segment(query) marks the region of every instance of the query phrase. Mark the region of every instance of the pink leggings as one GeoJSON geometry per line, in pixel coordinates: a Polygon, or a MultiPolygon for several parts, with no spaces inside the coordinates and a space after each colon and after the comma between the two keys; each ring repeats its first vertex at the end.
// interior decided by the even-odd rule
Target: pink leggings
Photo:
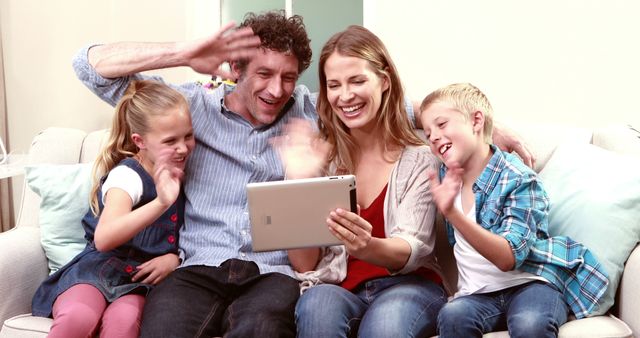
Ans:
{"type": "Polygon", "coordinates": [[[125,295],[108,304],[101,292],[93,286],[88,284],[76,284],[57,297],[53,307],[53,322],[48,338],[67,337],[93,337],[97,332],[100,325],[100,337],[138,337],[143,307],[145,302],[144,296],[138,295],[125,295]]]}

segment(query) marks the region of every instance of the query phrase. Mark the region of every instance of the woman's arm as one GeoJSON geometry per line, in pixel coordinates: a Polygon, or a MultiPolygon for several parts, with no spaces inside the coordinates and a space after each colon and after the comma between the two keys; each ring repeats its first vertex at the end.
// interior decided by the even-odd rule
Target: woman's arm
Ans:
{"type": "Polygon", "coordinates": [[[289,260],[294,270],[301,273],[311,271],[315,269],[321,257],[321,252],[320,248],[310,248],[308,249],[291,249],[287,251],[289,260]]]}
{"type": "Polygon", "coordinates": [[[411,252],[411,248],[408,242],[400,238],[376,238],[371,236],[372,227],[370,223],[357,214],[352,212],[341,209],[337,209],[331,213],[327,223],[332,234],[337,238],[342,241],[350,255],[362,260],[378,266],[384,267],[390,270],[397,270],[404,266],[411,252]]]}

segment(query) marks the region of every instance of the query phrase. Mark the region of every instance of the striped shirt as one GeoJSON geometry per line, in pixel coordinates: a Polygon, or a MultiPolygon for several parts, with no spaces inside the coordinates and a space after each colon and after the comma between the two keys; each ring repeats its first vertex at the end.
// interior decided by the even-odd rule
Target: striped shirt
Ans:
{"type": "MultiPolygon", "coordinates": [[[[280,118],[268,126],[256,127],[237,114],[225,109],[223,101],[224,95],[234,89],[230,86],[222,86],[211,92],[194,83],[170,85],[181,92],[189,102],[196,144],[187,164],[184,188],[186,196],[185,223],[180,232],[180,254],[183,266],[199,265],[218,266],[227,259],[234,258],[253,261],[259,266],[261,273],[278,272],[293,276],[286,251],[253,252],[245,187],[247,183],[277,180],[282,180],[284,176],[282,164],[268,140],[273,136],[279,134],[284,124],[291,118],[303,118],[315,121],[317,117],[315,110],[315,95],[302,85],[296,87],[280,118]]],[[[149,79],[163,82],[162,78],[137,74],[120,78],[108,79],[99,75],[87,61],[88,48],[84,48],[74,57],[73,65],[79,79],[93,92],[114,107],[132,80],[149,79]]]]}
{"type": "MultiPolygon", "coordinates": [[[[492,144],[491,148],[494,153],[488,164],[474,184],[473,189],[475,196],[476,220],[482,227],[505,238],[510,244],[515,260],[515,268],[543,277],[557,287],[563,294],[565,300],[577,318],[584,318],[595,310],[609,283],[608,276],[604,268],[584,245],[564,236],[548,237],[548,217],[549,199],[536,174],[515,156],[501,151],[492,144]]],[[[447,230],[449,242],[455,244],[454,232],[451,224],[447,221],[447,230]]],[[[447,169],[443,164],[440,169],[440,178],[444,177],[447,169]]]]}

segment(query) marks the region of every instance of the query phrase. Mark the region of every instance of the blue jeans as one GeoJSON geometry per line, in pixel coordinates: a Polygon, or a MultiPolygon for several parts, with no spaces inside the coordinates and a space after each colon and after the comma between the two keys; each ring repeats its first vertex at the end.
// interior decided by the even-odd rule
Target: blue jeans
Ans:
{"type": "Polygon", "coordinates": [[[299,337],[352,337],[356,335],[369,338],[374,337],[422,337],[436,334],[436,320],[439,309],[446,303],[446,296],[442,287],[419,276],[409,275],[400,275],[371,280],[364,283],[353,293],[337,285],[323,284],[310,288],[300,298],[296,306],[295,317],[299,337]]]}
{"type": "Polygon", "coordinates": [[[173,272],[151,292],[147,298],[143,313],[141,332],[141,337],[157,338],[202,337],[222,336],[229,337],[295,337],[294,311],[296,302],[299,296],[299,282],[291,277],[278,273],[260,274],[258,267],[254,262],[233,259],[223,262],[220,267],[194,266],[180,268],[173,272]]]}
{"type": "Polygon", "coordinates": [[[441,338],[454,337],[482,337],[483,333],[508,329],[511,338],[524,337],[557,337],[559,327],[567,321],[569,309],[562,295],[553,285],[539,281],[534,281],[526,284],[491,293],[462,296],[453,300],[445,305],[440,312],[438,319],[439,334],[441,338]]]}

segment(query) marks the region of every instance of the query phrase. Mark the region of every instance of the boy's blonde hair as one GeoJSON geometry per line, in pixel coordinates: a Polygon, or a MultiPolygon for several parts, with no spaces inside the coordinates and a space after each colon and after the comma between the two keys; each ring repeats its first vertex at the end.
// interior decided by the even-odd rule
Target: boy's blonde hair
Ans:
{"type": "Polygon", "coordinates": [[[492,143],[493,119],[493,109],[487,97],[480,89],[469,83],[456,83],[438,89],[428,95],[422,102],[420,108],[421,112],[436,102],[442,102],[450,104],[457,110],[461,112],[468,122],[474,112],[480,111],[484,113],[485,119],[483,130],[485,142],[492,143]]]}

